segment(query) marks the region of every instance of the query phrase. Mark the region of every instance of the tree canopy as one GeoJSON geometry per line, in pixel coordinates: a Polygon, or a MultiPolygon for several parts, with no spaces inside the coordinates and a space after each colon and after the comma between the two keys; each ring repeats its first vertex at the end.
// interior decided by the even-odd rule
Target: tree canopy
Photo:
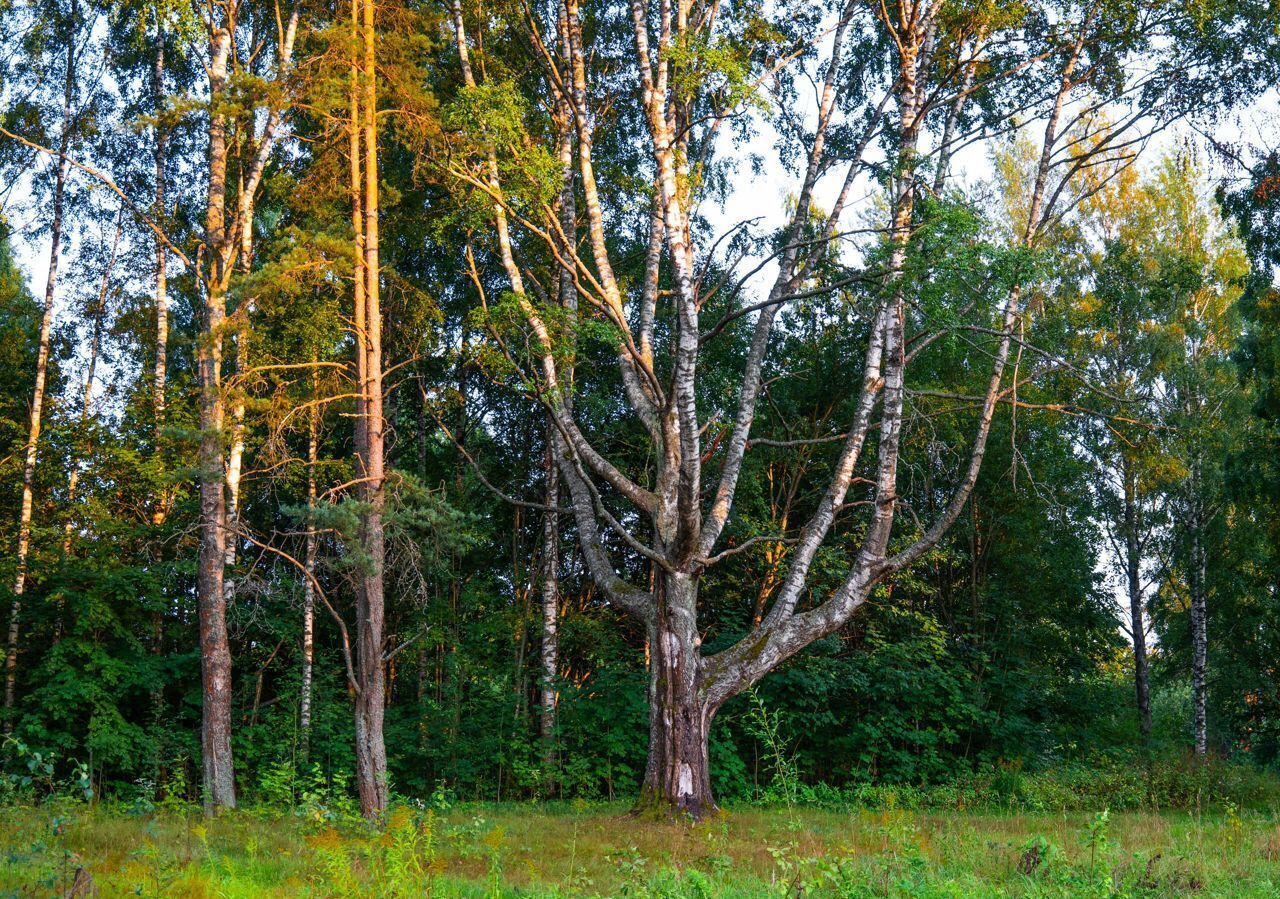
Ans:
{"type": "Polygon", "coordinates": [[[1251,0],[1040,0],[1024,3],[836,0],[474,3],[168,3],[35,0],[0,6],[0,159],[6,227],[0,247],[0,509],[6,618],[5,746],[46,747],[113,795],[198,796],[212,810],[320,780],[378,818],[393,797],[448,789],[482,798],[639,795],[639,812],[701,816],[775,784],[936,783],[975,769],[1191,752],[1276,762],[1280,724],[1272,636],[1280,622],[1277,263],[1277,152],[1206,139],[1274,80],[1276,12],[1251,0]],[[41,265],[43,300],[26,286],[41,265]]]}

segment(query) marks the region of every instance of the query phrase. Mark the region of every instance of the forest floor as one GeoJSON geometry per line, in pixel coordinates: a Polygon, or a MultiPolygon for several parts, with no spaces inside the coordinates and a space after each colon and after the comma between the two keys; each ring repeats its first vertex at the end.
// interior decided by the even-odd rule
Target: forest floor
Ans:
{"type": "Polygon", "coordinates": [[[196,810],[130,811],[106,806],[64,805],[0,809],[0,896],[71,896],[79,867],[89,874],[98,896],[235,897],[352,896],[525,897],[875,897],[1280,896],[1280,816],[1262,812],[1066,814],[877,811],[739,807],[700,825],[643,823],[627,818],[625,806],[461,805],[440,813],[399,807],[384,830],[374,831],[356,822],[335,824],[316,816],[244,811],[207,820],[196,810]]]}

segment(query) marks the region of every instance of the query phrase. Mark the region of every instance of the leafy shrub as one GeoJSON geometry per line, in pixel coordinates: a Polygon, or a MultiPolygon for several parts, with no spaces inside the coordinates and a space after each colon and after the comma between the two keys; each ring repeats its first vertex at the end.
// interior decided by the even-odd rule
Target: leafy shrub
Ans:
{"type": "Polygon", "coordinates": [[[1248,764],[1211,760],[1179,759],[1145,760],[1135,758],[1126,762],[1064,765],[1023,778],[1016,801],[1021,807],[1038,811],[1095,809],[1131,810],[1194,809],[1232,805],[1251,808],[1280,805],[1280,783],[1275,776],[1248,764]]]}
{"type": "Polygon", "coordinates": [[[1031,812],[1083,811],[1186,810],[1231,808],[1268,809],[1280,808],[1280,777],[1248,763],[1191,759],[1144,759],[1136,756],[1128,760],[1101,759],[1094,762],[1065,764],[1036,772],[1025,772],[1019,762],[1002,762],[997,766],[947,782],[924,786],[874,783],[855,784],[839,789],[826,785],[798,785],[796,795],[798,803],[830,808],[857,807],[875,810],[893,809],[962,811],[973,809],[1018,809],[1031,812]]]}
{"type": "Polygon", "coordinates": [[[34,749],[15,737],[9,735],[4,742],[4,772],[0,779],[0,799],[7,803],[61,799],[89,800],[93,798],[93,783],[88,765],[75,760],[62,760],[55,751],[34,749]]]}

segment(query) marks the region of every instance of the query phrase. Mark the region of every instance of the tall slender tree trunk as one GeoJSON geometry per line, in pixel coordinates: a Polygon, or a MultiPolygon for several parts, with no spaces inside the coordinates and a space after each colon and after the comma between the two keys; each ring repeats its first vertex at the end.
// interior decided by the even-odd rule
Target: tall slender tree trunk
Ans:
{"type": "Polygon", "coordinates": [[[1192,672],[1194,750],[1197,757],[1204,758],[1207,753],[1207,631],[1206,585],[1207,567],[1205,555],[1203,502],[1200,497],[1202,483],[1200,463],[1198,459],[1193,462],[1191,482],[1192,489],[1191,518],[1192,545],[1191,550],[1191,629],[1193,657],[1192,672]]]}
{"type": "Polygon", "coordinates": [[[560,551],[559,516],[554,510],[559,500],[559,476],[555,455],[559,444],[554,424],[549,421],[547,426],[549,444],[546,450],[545,472],[546,482],[546,505],[550,508],[544,513],[543,528],[541,605],[542,609],[542,635],[540,652],[541,672],[540,697],[540,735],[543,747],[543,765],[545,778],[551,779],[556,764],[556,722],[558,662],[559,584],[560,551]]]}
{"type": "MultiPolygon", "coordinates": [[[[153,375],[153,405],[156,428],[156,453],[160,452],[161,433],[166,410],[168,321],[167,276],[167,252],[162,238],[156,234],[154,241],[155,263],[156,341],[156,354],[153,375]]],[[[163,33],[158,30],[152,76],[153,109],[157,119],[154,137],[154,159],[155,187],[153,217],[157,222],[164,222],[166,215],[166,150],[167,136],[159,119],[163,110],[165,58],[163,33]]],[[[162,523],[165,513],[162,502],[157,513],[159,517],[155,523],[162,523]]]]}
{"type": "MultiPolygon", "coordinates": [[[[365,230],[361,116],[362,96],[360,88],[361,71],[358,52],[353,50],[349,75],[349,171],[353,236],[353,316],[357,393],[354,423],[354,444],[358,458],[364,452],[367,404],[364,390],[366,383],[367,355],[365,351],[366,325],[365,230]]],[[[352,0],[351,19],[353,46],[359,43],[361,31],[360,6],[361,0],[352,0]]],[[[358,495],[363,495],[363,486],[357,488],[358,495]]]]}
{"type": "MultiPolygon", "coordinates": [[[[226,540],[224,562],[224,601],[228,607],[234,602],[237,586],[235,571],[239,539],[238,532],[241,507],[241,483],[245,445],[245,425],[248,358],[249,318],[252,301],[245,297],[233,318],[235,324],[235,374],[238,380],[237,387],[232,393],[230,440],[226,471],[226,540]]],[[[254,210],[253,198],[246,193],[242,173],[237,193],[238,220],[241,228],[238,252],[239,270],[243,276],[251,273],[253,240],[252,225],[254,210]]]]}
{"type": "Polygon", "coordinates": [[[74,33],[77,26],[78,3],[73,2],[66,48],[62,120],[54,188],[50,243],[50,256],[39,338],[36,370],[23,472],[23,484],[17,544],[14,555],[16,568],[6,647],[4,708],[6,713],[3,728],[5,734],[12,732],[12,713],[16,700],[17,661],[20,635],[20,617],[27,579],[31,545],[35,475],[45,396],[52,323],[62,236],[65,193],[68,170],[68,152],[73,127],[72,111],[75,89],[75,46],[74,33]]]}
{"type": "Polygon", "coordinates": [[[364,256],[364,317],[361,339],[357,339],[357,353],[364,356],[363,431],[359,465],[364,500],[361,527],[367,566],[357,593],[357,676],[359,688],[355,701],[357,784],[363,814],[370,819],[382,815],[388,804],[387,764],[383,727],[385,708],[385,674],[383,665],[385,536],[383,527],[384,491],[384,434],[378,229],[377,82],[373,0],[359,0],[363,54],[360,88],[363,170],[364,256]]]}
{"type": "MultiPolygon", "coordinates": [[[[227,467],[227,540],[224,591],[229,605],[234,601],[237,586],[234,575],[238,548],[238,529],[241,510],[241,485],[246,433],[246,407],[250,319],[253,309],[253,297],[244,296],[236,313],[235,342],[236,346],[235,371],[239,384],[232,397],[230,444],[227,467]]],[[[247,163],[248,149],[253,146],[252,136],[254,131],[253,119],[250,115],[240,125],[240,140],[243,146],[239,155],[242,169],[237,190],[237,211],[240,241],[237,254],[239,271],[244,276],[251,275],[253,260],[253,223],[256,205],[254,196],[246,188],[244,167],[247,163]]]]}
{"type": "MultiPolygon", "coordinates": [[[[545,776],[550,780],[556,767],[556,735],[560,584],[560,518],[554,508],[560,504],[560,489],[558,459],[566,450],[553,415],[548,414],[546,420],[546,504],[549,510],[544,513],[542,607],[540,735],[543,746],[543,765],[545,776]]],[[[577,227],[573,146],[572,108],[562,100],[558,112],[560,134],[558,148],[562,177],[562,186],[559,201],[559,221],[565,244],[561,250],[565,259],[576,258],[577,249],[571,243],[577,227]]],[[[558,299],[566,313],[571,334],[576,321],[578,301],[573,272],[562,266],[558,274],[558,299]]],[[[572,409],[574,372],[572,358],[565,364],[566,406],[572,409]]],[[[561,55],[563,62],[570,57],[569,49],[562,40],[561,55]]],[[[560,32],[566,31],[562,8],[560,32]]]]}
{"type": "Polygon", "coordinates": [[[233,808],[236,804],[231,739],[231,659],[227,630],[224,585],[226,502],[224,486],[225,474],[222,438],[224,411],[220,377],[230,244],[226,237],[225,195],[227,168],[226,119],[215,107],[226,86],[231,39],[228,30],[220,28],[213,32],[209,68],[211,104],[209,128],[209,174],[206,222],[206,243],[209,255],[205,294],[205,328],[199,348],[200,420],[201,431],[199,449],[200,538],[197,589],[201,652],[203,713],[202,722],[203,786],[205,809],[233,808]]]}
{"type": "Polygon", "coordinates": [[[1140,731],[1144,744],[1148,741],[1151,731],[1151,715],[1149,699],[1149,684],[1143,592],[1141,582],[1141,539],[1137,498],[1136,474],[1130,461],[1126,459],[1122,461],[1124,484],[1124,517],[1126,557],[1125,561],[1127,588],[1130,610],[1130,625],[1134,648],[1136,701],[1140,719],[1140,731]]]}
{"type": "MultiPolygon", "coordinates": [[[[163,239],[158,234],[154,236],[154,283],[156,311],[156,346],[153,373],[152,394],[154,433],[154,457],[160,467],[164,465],[164,426],[167,408],[167,348],[168,336],[167,253],[163,239]]],[[[155,182],[152,214],[153,220],[163,225],[167,221],[166,198],[166,133],[161,118],[164,106],[165,46],[163,29],[158,25],[155,38],[155,54],[152,70],[152,91],[153,111],[156,118],[153,149],[155,182]]],[[[167,485],[162,485],[154,498],[151,518],[153,526],[159,527],[167,519],[172,491],[167,485]]],[[[152,615],[151,653],[155,656],[162,654],[164,613],[157,608],[152,615]]],[[[155,684],[151,691],[152,717],[157,726],[164,718],[164,698],[162,686],[155,684]]]]}
{"type": "Polygon", "coordinates": [[[304,555],[302,660],[299,717],[299,760],[304,766],[309,761],[313,671],[315,591],[314,584],[317,538],[313,516],[317,500],[316,469],[318,460],[319,408],[317,404],[316,376],[313,368],[312,381],[312,409],[309,417],[307,465],[307,518],[304,555]]]}

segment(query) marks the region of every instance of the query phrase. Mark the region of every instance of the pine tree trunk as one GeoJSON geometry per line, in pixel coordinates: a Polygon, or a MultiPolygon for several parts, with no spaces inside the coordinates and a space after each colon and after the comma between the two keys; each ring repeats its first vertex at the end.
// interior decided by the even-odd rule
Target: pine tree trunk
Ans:
{"type": "MultiPolygon", "coordinates": [[[[224,413],[220,375],[229,255],[226,236],[225,195],[227,167],[226,119],[211,109],[209,129],[209,177],[206,224],[206,244],[210,249],[205,295],[205,330],[199,348],[200,418],[200,537],[197,591],[201,653],[203,713],[202,722],[203,790],[206,809],[232,808],[236,805],[231,740],[231,658],[227,631],[224,583],[226,505],[222,435],[224,413]]],[[[220,28],[213,33],[210,66],[210,92],[215,101],[226,87],[230,34],[220,28]]]]}
{"type": "Polygon", "coordinates": [[[373,0],[361,0],[361,26],[364,54],[361,87],[364,175],[364,305],[363,340],[357,340],[357,353],[364,353],[363,426],[364,445],[359,464],[365,507],[361,524],[367,567],[357,594],[357,676],[360,688],[355,703],[357,782],[362,812],[367,819],[381,816],[389,803],[383,722],[385,709],[385,676],[383,663],[385,534],[383,529],[384,487],[384,435],[378,230],[377,101],[376,61],[373,0]]]}
{"type": "Polygon", "coordinates": [[[36,372],[23,471],[23,485],[17,544],[15,553],[16,569],[6,646],[4,708],[6,713],[3,728],[5,735],[12,732],[12,713],[16,700],[17,660],[20,636],[20,618],[28,571],[34,504],[34,483],[43,412],[58,266],[63,228],[63,215],[68,166],[68,153],[72,129],[72,109],[75,87],[75,49],[74,30],[77,24],[77,4],[72,3],[70,24],[71,34],[66,35],[66,51],[62,125],[54,189],[50,257],[39,337],[36,372]]]}
{"type": "MultiPolygon", "coordinates": [[[[349,187],[352,209],[353,247],[353,313],[357,393],[355,418],[353,422],[354,440],[357,456],[364,452],[367,402],[363,391],[366,384],[367,353],[364,348],[366,312],[365,301],[366,278],[365,273],[365,248],[364,183],[362,173],[362,150],[360,70],[358,53],[352,53],[349,77],[349,187]]],[[[352,0],[351,17],[353,46],[360,41],[360,0],[352,0]]],[[[358,488],[356,493],[362,493],[362,488],[358,488]]]]}
{"type": "Polygon", "coordinates": [[[706,703],[699,688],[699,639],[696,628],[697,580],[688,574],[663,574],[658,577],[655,597],[657,613],[649,628],[650,663],[649,682],[650,732],[647,768],[635,814],[658,818],[687,817],[699,820],[718,812],[711,789],[709,761],[709,730],[716,710],[706,703]]]}
{"type": "Polygon", "coordinates": [[[1141,581],[1141,549],[1136,492],[1136,477],[1131,463],[1126,459],[1124,464],[1124,515],[1127,589],[1130,609],[1130,625],[1134,648],[1136,701],[1140,719],[1140,733],[1144,743],[1148,742],[1151,732],[1151,715],[1149,699],[1149,665],[1145,639],[1146,633],[1143,596],[1141,581]]]}

